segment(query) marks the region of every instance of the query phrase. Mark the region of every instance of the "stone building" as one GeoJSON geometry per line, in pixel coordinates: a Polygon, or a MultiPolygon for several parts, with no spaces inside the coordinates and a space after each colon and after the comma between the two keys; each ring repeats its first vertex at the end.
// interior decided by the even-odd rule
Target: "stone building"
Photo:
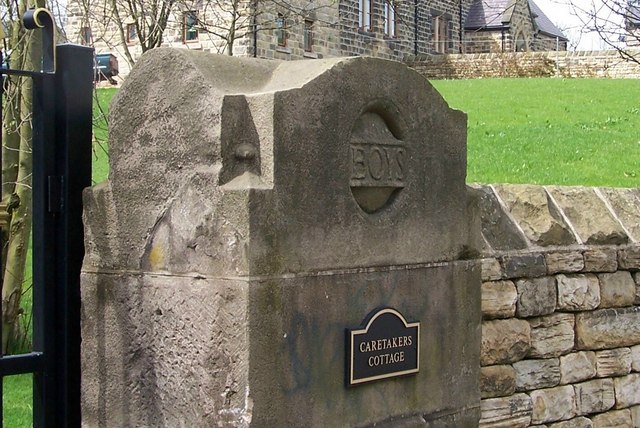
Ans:
{"type": "MultiPolygon", "coordinates": [[[[237,0],[233,1],[207,0],[182,0],[174,3],[166,17],[155,17],[156,21],[167,20],[160,45],[245,56],[286,60],[343,56],[366,55],[402,61],[406,58],[433,54],[466,53],[525,50],[566,50],[566,38],[531,0],[422,0],[408,1],[386,0],[294,0],[287,2],[268,0],[237,0]]],[[[67,34],[71,41],[94,46],[98,53],[111,52],[118,57],[122,76],[126,75],[130,67],[142,53],[147,35],[154,35],[152,29],[126,7],[117,8],[117,2],[89,3],[72,0],[69,7],[67,34]]],[[[154,0],[159,5],[166,5],[161,0],[154,0]]]]}
{"type": "Polygon", "coordinates": [[[465,26],[465,52],[469,53],[539,51],[566,50],[568,40],[562,31],[558,29],[532,0],[475,0],[472,5],[465,26]]]}

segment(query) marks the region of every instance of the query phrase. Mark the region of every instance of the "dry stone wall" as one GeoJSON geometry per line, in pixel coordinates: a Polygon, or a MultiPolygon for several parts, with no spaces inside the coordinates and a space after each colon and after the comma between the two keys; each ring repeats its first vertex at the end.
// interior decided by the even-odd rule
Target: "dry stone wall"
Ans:
{"type": "Polygon", "coordinates": [[[482,310],[483,316],[480,384],[482,400],[481,427],[640,427],[640,243],[640,189],[615,189],[502,185],[476,187],[485,247],[482,274],[482,310]]]}
{"type": "MultiPolygon", "coordinates": [[[[555,76],[577,78],[595,77],[610,78],[640,78],[640,64],[622,58],[615,50],[605,51],[581,51],[515,52],[484,54],[458,54],[435,56],[429,56],[408,58],[406,63],[429,79],[489,78],[494,77],[551,77],[555,76]]],[[[640,49],[630,49],[629,52],[636,58],[640,58],[640,49]]]]}

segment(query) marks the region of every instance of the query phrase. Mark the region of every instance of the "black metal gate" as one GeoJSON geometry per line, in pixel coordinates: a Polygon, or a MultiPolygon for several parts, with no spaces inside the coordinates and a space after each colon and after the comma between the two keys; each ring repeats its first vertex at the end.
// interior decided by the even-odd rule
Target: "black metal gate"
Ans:
{"type": "Polygon", "coordinates": [[[42,72],[29,72],[20,70],[0,69],[3,80],[5,75],[25,76],[33,80],[32,149],[33,162],[32,191],[33,230],[32,234],[33,262],[33,351],[25,354],[0,357],[0,378],[10,375],[33,373],[33,422],[35,427],[80,427],[80,271],[84,252],[82,220],[82,190],[91,185],[91,140],[93,72],[93,49],[81,46],[65,44],[56,46],[54,41],[55,27],[51,14],[44,8],[26,12],[23,22],[28,29],[41,28],[43,40],[42,72]]]}

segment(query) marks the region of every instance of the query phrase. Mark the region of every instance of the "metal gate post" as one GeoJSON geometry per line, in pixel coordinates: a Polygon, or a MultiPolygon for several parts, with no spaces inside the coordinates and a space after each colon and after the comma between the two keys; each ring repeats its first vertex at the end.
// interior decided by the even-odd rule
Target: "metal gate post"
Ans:
{"type": "Polygon", "coordinates": [[[80,275],[84,254],[84,238],[82,216],[82,191],[91,185],[92,157],[92,144],[93,48],[75,45],[58,45],[57,50],[57,63],[55,83],[55,112],[56,130],[55,134],[57,174],[61,177],[61,210],[56,226],[56,254],[62,255],[62,260],[58,260],[57,330],[56,334],[58,359],[56,371],[59,378],[57,395],[61,401],[57,407],[61,427],[79,427],[81,422],[80,393],[80,275]]]}
{"type": "Polygon", "coordinates": [[[84,251],[82,220],[82,190],[91,185],[91,120],[93,65],[93,50],[82,46],[63,45],[56,47],[56,73],[45,73],[34,80],[33,187],[34,218],[33,225],[34,292],[33,299],[33,350],[42,355],[42,368],[34,374],[34,427],[79,427],[81,419],[80,410],[80,273],[84,251]]]}

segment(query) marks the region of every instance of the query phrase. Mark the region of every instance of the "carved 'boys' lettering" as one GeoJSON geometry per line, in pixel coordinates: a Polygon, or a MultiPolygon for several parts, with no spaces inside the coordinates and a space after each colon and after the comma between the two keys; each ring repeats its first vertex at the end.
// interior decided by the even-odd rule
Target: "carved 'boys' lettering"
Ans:
{"type": "Polygon", "coordinates": [[[370,144],[371,145],[351,144],[351,151],[352,170],[351,177],[352,185],[373,185],[399,187],[403,187],[405,149],[400,146],[390,146],[370,144]]]}
{"type": "Polygon", "coordinates": [[[351,145],[352,161],[352,179],[364,179],[366,176],[367,168],[365,160],[365,150],[361,147],[351,145]]]}
{"type": "Polygon", "coordinates": [[[385,169],[389,170],[388,169],[388,165],[386,165],[380,148],[373,146],[370,151],[368,162],[368,168],[370,176],[376,181],[381,180],[385,169]]]}

